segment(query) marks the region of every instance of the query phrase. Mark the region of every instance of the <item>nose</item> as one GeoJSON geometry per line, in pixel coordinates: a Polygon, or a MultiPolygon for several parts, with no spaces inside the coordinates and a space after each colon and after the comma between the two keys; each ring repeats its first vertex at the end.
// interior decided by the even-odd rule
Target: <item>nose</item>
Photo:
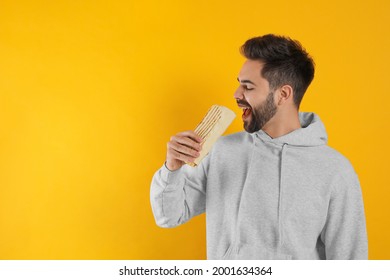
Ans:
{"type": "Polygon", "coordinates": [[[237,99],[242,99],[243,97],[243,89],[242,91],[241,87],[238,87],[234,93],[234,97],[237,101],[237,99]]]}

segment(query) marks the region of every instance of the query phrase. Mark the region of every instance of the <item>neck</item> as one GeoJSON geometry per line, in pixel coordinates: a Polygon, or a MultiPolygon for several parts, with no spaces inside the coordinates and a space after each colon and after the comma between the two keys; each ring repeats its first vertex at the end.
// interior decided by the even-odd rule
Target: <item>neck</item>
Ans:
{"type": "Polygon", "coordinates": [[[274,116],[262,129],[265,132],[272,138],[277,138],[287,134],[297,129],[302,128],[300,123],[298,114],[298,110],[294,108],[290,110],[279,110],[274,116]]]}

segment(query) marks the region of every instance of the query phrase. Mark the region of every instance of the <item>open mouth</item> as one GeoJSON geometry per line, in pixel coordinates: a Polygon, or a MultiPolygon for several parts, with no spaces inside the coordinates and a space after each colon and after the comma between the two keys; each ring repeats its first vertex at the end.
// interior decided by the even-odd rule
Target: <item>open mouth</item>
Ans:
{"type": "Polygon", "coordinates": [[[251,114],[251,110],[252,112],[251,108],[246,107],[242,107],[243,112],[242,117],[244,119],[248,118],[251,114]]]}

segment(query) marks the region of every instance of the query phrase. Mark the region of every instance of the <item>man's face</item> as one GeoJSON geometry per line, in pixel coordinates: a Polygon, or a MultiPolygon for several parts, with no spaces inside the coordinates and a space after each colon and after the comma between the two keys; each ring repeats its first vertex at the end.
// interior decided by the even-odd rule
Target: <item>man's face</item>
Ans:
{"type": "Polygon", "coordinates": [[[238,79],[240,85],[235,92],[234,97],[237,101],[238,106],[243,109],[242,117],[244,124],[244,128],[247,132],[252,133],[263,128],[266,123],[276,114],[277,110],[274,100],[274,93],[270,91],[269,82],[261,76],[261,71],[263,66],[262,62],[251,60],[247,60],[243,65],[239,74],[238,79]]]}

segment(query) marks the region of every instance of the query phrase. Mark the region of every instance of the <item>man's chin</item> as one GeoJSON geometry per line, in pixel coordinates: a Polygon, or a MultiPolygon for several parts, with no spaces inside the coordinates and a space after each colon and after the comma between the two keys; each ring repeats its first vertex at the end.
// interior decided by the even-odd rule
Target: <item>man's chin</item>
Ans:
{"type": "Polygon", "coordinates": [[[257,128],[255,123],[247,121],[244,121],[244,128],[246,132],[251,133],[255,132],[261,129],[257,128]]]}

